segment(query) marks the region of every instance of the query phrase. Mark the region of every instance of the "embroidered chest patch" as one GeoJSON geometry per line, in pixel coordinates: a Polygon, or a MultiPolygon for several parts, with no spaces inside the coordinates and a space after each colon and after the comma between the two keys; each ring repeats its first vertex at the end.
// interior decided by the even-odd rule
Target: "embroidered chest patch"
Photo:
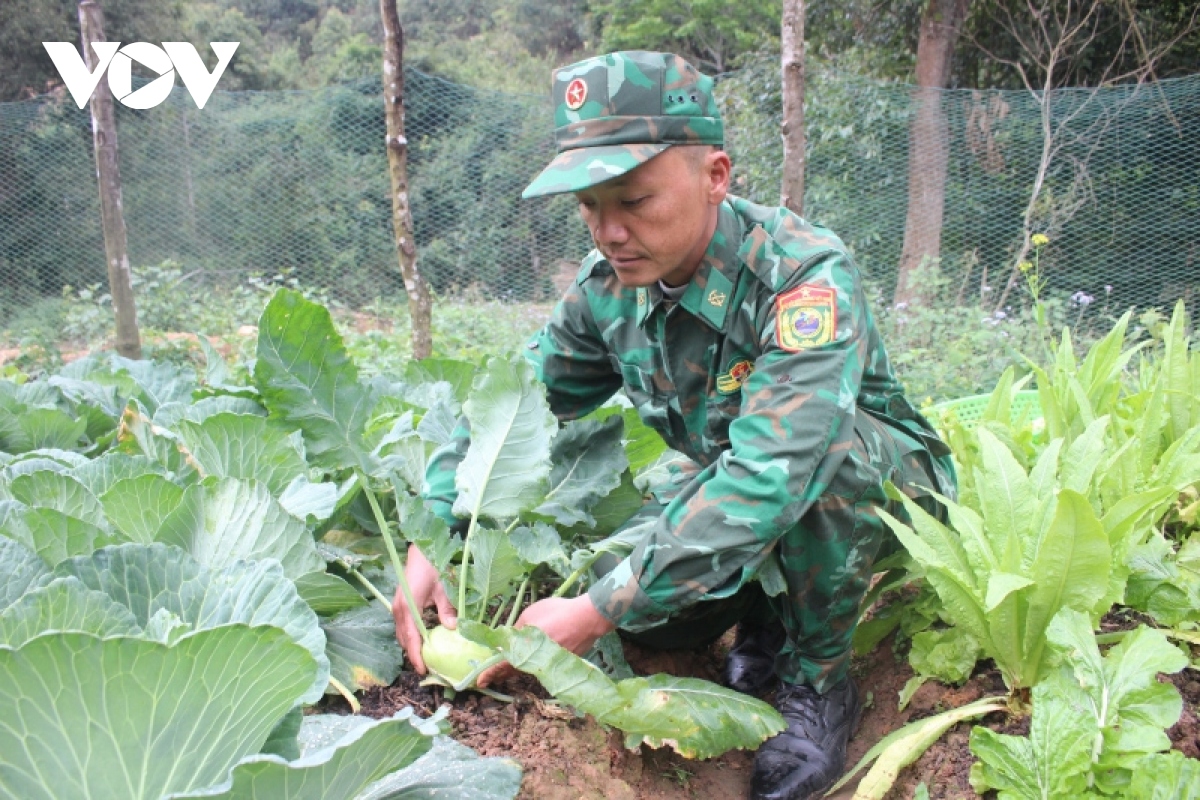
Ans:
{"type": "Polygon", "coordinates": [[[776,338],[779,348],[789,352],[798,352],[828,343],[833,340],[837,323],[836,289],[809,284],[803,284],[778,297],[776,301],[776,338]]]}
{"type": "Polygon", "coordinates": [[[746,358],[732,363],[726,372],[718,376],[716,382],[718,391],[724,394],[731,394],[739,390],[746,380],[754,370],[753,363],[746,358]]]}

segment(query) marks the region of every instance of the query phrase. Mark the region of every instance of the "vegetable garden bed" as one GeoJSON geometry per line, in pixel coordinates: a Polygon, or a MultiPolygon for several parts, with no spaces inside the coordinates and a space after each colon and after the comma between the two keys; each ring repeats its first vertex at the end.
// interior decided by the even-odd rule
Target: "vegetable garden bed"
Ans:
{"type": "MultiPolygon", "coordinates": [[[[201,338],[206,370],[102,356],[84,358],[51,377],[0,381],[0,698],[15,713],[0,716],[0,797],[63,797],[97,786],[106,796],[272,798],[472,797],[728,797],[746,794],[753,748],[781,725],[768,704],[713,685],[728,639],[700,653],[647,653],[607,636],[585,662],[511,620],[533,599],[582,589],[594,558],[625,546],[604,538],[640,506],[645,491],[676,458],[631,410],[615,405],[559,428],[523,359],[421,362],[395,377],[361,378],[325,309],[285,290],[270,302],[259,325],[256,360],[249,368],[229,364],[201,338]],[[423,684],[404,670],[389,611],[407,542],[438,566],[460,611],[459,630],[472,644],[423,684]],[[415,497],[431,451],[452,441],[460,414],[473,429],[457,473],[456,531],[415,497]],[[527,672],[501,698],[469,692],[479,672],[503,658],[527,672]],[[23,746],[43,741],[50,759],[23,746]]],[[[1079,362],[1066,335],[1052,360],[1021,381],[1007,372],[989,398],[972,401],[970,419],[940,416],[960,467],[961,495],[950,504],[953,532],[907,503],[909,519],[888,518],[910,558],[892,561],[857,638],[854,671],[870,700],[850,756],[876,759],[857,789],[864,796],[963,797],[988,786],[1006,796],[1200,797],[1194,645],[1200,640],[1200,500],[1200,357],[1190,351],[1180,310],[1156,343],[1125,344],[1127,316],[1079,362]],[[1032,421],[1026,383],[1036,376],[1038,425],[1032,421]]],[[[782,587],[766,568],[759,577],[770,592],[782,587]]]]}

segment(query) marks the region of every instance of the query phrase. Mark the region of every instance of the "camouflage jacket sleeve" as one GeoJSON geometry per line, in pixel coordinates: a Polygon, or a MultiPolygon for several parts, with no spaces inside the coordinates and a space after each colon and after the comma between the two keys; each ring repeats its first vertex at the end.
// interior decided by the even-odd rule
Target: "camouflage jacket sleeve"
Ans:
{"type": "MultiPolygon", "coordinates": [[[[546,385],[550,408],[562,422],[588,414],[608,399],[621,385],[620,377],[614,372],[592,316],[586,295],[576,281],[556,306],[549,322],[528,341],[525,353],[539,379],[546,385]]],[[[453,515],[451,510],[457,497],[454,475],[469,447],[469,424],[465,417],[459,419],[450,441],[435,451],[428,462],[421,494],[431,509],[453,526],[462,522],[453,515]]],[[[591,263],[585,262],[581,275],[585,275],[591,263]]]]}
{"type": "Polygon", "coordinates": [[[779,537],[794,526],[823,492],[844,459],[853,435],[856,400],[867,355],[870,322],[860,276],[847,255],[827,248],[800,264],[794,273],[780,280],[773,295],[767,286],[754,319],[760,348],[752,373],[743,386],[739,413],[729,426],[729,447],[681,490],[629,557],[588,591],[602,615],[624,628],[635,630],[662,622],[668,615],[703,599],[729,596],[750,580],[779,537]],[[796,297],[805,292],[829,303],[824,310],[833,316],[828,334],[808,334],[796,315],[796,297]]]}

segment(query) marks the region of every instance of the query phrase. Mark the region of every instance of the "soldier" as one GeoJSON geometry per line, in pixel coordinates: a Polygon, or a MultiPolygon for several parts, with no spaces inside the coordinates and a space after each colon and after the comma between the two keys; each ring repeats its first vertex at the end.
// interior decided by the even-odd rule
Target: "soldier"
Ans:
{"type": "MultiPolygon", "coordinates": [[[[702,646],[739,624],[724,672],[727,685],[756,694],[781,681],[774,700],[789,726],[757,751],[752,790],[756,799],[819,797],[839,776],[862,704],[848,670],[850,642],[875,562],[892,540],[877,511],[906,516],[883,492],[887,479],[936,513],[929,488],[952,495],[955,481],[946,447],[903,395],[867,304],[860,275],[840,238],[782,208],[765,208],[727,194],[731,170],[712,82],[677,55],[621,51],[558,69],[554,79],[558,155],[524,191],[524,197],[574,192],[595,244],[546,326],[531,339],[527,353],[547,388],[551,408],[562,421],[585,416],[623,388],[644,421],[687,458],[617,535],[633,546],[629,557],[597,566],[598,577],[585,595],[536,601],[519,618],[580,655],[613,628],[646,645],[675,648],[702,646]],[[781,575],[770,598],[759,579],[781,575]]],[[[432,508],[453,524],[454,471],[468,445],[464,434],[432,456],[422,492],[432,508]]],[[[406,572],[419,606],[436,606],[444,624],[455,620],[435,569],[412,547],[406,572]]],[[[421,673],[420,638],[400,597],[394,605],[399,640],[421,673]]]]}

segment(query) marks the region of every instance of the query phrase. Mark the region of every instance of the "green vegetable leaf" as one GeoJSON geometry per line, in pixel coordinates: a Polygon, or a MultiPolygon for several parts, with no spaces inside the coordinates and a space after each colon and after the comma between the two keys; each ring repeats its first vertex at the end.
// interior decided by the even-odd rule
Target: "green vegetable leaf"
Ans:
{"type": "MultiPolygon", "coordinates": [[[[471,539],[472,566],[468,574],[469,587],[475,594],[474,601],[481,603],[481,608],[486,608],[489,599],[497,595],[508,596],[525,575],[525,566],[507,534],[503,531],[488,529],[478,529],[471,539]]],[[[467,609],[460,609],[460,614],[467,615],[467,609]]]]}
{"type": "Polygon", "coordinates": [[[531,569],[541,564],[546,564],[562,577],[566,577],[571,571],[570,561],[563,547],[562,540],[555,528],[544,523],[537,523],[532,526],[522,526],[515,529],[509,537],[509,541],[524,564],[531,569]]]}
{"type": "Polygon", "coordinates": [[[187,420],[180,421],[176,427],[177,433],[203,475],[260,480],[276,498],[298,477],[306,475],[307,467],[303,453],[289,435],[260,416],[243,414],[221,413],[209,417],[198,423],[187,420]]]}
{"type": "Polygon", "coordinates": [[[119,540],[111,531],[52,508],[29,508],[23,504],[13,502],[0,515],[0,537],[7,537],[19,542],[35,552],[47,564],[52,566],[71,556],[90,552],[119,540]]]}
{"type": "Polygon", "coordinates": [[[659,675],[613,682],[597,667],[563,649],[535,627],[487,629],[464,623],[461,629],[466,636],[503,651],[505,658],[517,669],[534,675],[550,694],[595,717],[598,722],[618,728],[626,733],[625,745],[632,749],[644,743],[654,747],[669,746],[688,758],[710,758],[734,748],[753,748],[786,726],[777,711],[758,699],[697,679],[659,675]]]}
{"type": "Polygon", "coordinates": [[[552,518],[558,525],[569,526],[579,523],[593,525],[596,519],[589,513],[596,503],[620,485],[622,475],[629,463],[622,445],[623,419],[615,415],[603,421],[575,421],[565,426],[554,439],[551,456],[552,466],[549,481],[550,488],[543,502],[536,510],[537,514],[552,518]]]}
{"type": "Polygon", "coordinates": [[[1088,494],[1091,487],[1093,475],[1101,462],[1106,443],[1105,437],[1110,417],[1103,416],[1088,425],[1081,435],[1075,439],[1065,451],[1062,461],[1061,486],[1084,495],[1088,494]]]}
{"type": "Polygon", "coordinates": [[[420,361],[408,363],[405,372],[405,380],[412,384],[432,383],[444,381],[450,385],[453,396],[460,404],[466,401],[479,367],[468,362],[441,358],[427,358],[420,361]]]}
{"type": "Polygon", "coordinates": [[[358,590],[344,579],[332,574],[323,572],[312,572],[295,579],[294,584],[299,595],[314,612],[322,616],[330,616],[365,605],[367,601],[358,590]]]}
{"type": "MultiPolygon", "coordinates": [[[[4,610],[25,593],[30,586],[34,585],[50,572],[44,561],[31,549],[25,545],[10,538],[0,535],[0,611],[4,610]]],[[[0,521],[4,513],[0,512],[0,521]]]]}
{"type": "Polygon", "coordinates": [[[970,676],[981,655],[980,645],[971,635],[962,629],[957,627],[947,629],[922,631],[913,636],[909,659],[910,663],[919,675],[936,678],[947,683],[961,684],[970,676]]]}
{"type": "Polygon", "coordinates": [[[297,737],[301,729],[304,716],[302,706],[295,706],[283,716],[271,733],[261,749],[261,753],[277,755],[290,761],[300,757],[300,747],[297,737]]]}
{"type": "Polygon", "coordinates": [[[45,634],[15,649],[0,647],[0,705],[6,708],[37,708],[38,714],[0,714],[0,751],[5,754],[5,769],[0,771],[0,796],[36,800],[87,796],[155,800],[171,793],[197,790],[221,781],[241,758],[258,752],[277,722],[312,683],[316,667],[310,654],[279,629],[230,625],[191,634],[172,646],[135,638],[102,639],[82,633],[45,634]]]}
{"type": "Polygon", "coordinates": [[[1185,756],[1180,751],[1172,751],[1165,754],[1148,756],[1137,763],[1133,771],[1132,781],[1129,787],[1128,796],[1140,800],[1184,800],[1188,798],[1200,797],[1200,761],[1185,756]]]}
{"type": "Polygon", "coordinates": [[[133,456],[114,451],[109,451],[103,455],[71,469],[68,474],[75,478],[96,497],[100,498],[118,482],[148,474],[164,475],[164,470],[161,465],[144,456],[133,456]]]}
{"type": "Polygon", "coordinates": [[[1047,681],[1034,687],[1032,724],[1029,738],[998,734],[986,728],[976,727],[971,732],[970,749],[981,761],[972,769],[971,782],[974,789],[981,793],[989,788],[999,790],[1001,798],[1028,798],[1075,797],[1083,794],[1091,761],[1091,750],[1097,731],[1094,718],[1078,712],[1072,703],[1065,701],[1047,681]]]}
{"type": "Polygon", "coordinates": [[[320,698],[327,682],[329,663],[324,653],[326,645],[315,614],[303,601],[276,561],[235,562],[218,569],[206,568],[179,549],[160,544],[143,545],[128,543],[65,561],[55,568],[55,576],[74,578],[90,590],[100,592],[131,612],[140,627],[148,628],[156,615],[166,614],[184,625],[186,631],[203,630],[233,623],[278,627],[311,653],[317,672],[314,682],[302,699],[311,703],[320,698]]]}
{"type": "MultiPolygon", "coordinates": [[[[65,450],[78,447],[87,430],[88,422],[86,417],[74,417],[58,408],[30,408],[12,416],[9,424],[0,431],[0,446],[11,453],[21,453],[44,448],[65,450]]],[[[8,413],[0,409],[0,414],[8,413]]]]}
{"type": "Polygon", "coordinates": [[[993,572],[988,579],[987,590],[985,601],[985,608],[986,612],[992,612],[1007,598],[1013,593],[1032,585],[1033,581],[1027,577],[1003,572],[993,572]]]}
{"type": "Polygon", "coordinates": [[[483,758],[469,748],[445,736],[439,736],[434,741],[433,748],[411,765],[381,780],[359,796],[355,800],[510,800],[518,795],[521,781],[521,766],[510,758],[483,758]]]}
{"type": "Polygon", "coordinates": [[[295,518],[307,524],[313,524],[327,520],[334,514],[342,497],[341,488],[331,482],[312,483],[303,475],[296,477],[283,491],[278,497],[279,504],[295,518]]]}
{"type": "Polygon", "coordinates": [[[407,540],[417,546],[423,554],[440,572],[444,572],[451,562],[462,551],[462,539],[451,533],[449,527],[442,518],[427,508],[421,498],[401,493],[398,497],[398,513],[400,521],[400,530],[407,540]]]}
{"type": "Polygon", "coordinates": [[[980,426],[977,430],[982,464],[975,477],[982,517],[986,522],[985,531],[990,540],[992,550],[1006,571],[1016,572],[1020,569],[1023,545],[1029,538],[1026,533],[1032,521],[1036,498],[1033,488],[1025,472],[1009,450],[986,428],[980,426]]]}
{"type": "Polygon", "coordinates": [[[327,637],[326,650],[331,666],[331,675],[352,692],[391,684],[400,672],[403,662],[403,654],[395,638],[395,625],[391,615],[377,604],[373,603],[341,613],[331,618],[321,620],[321,627],[327,637]]]}
{"type": "Polygon", "coordinates": [[[631,471],[636,474],[640,473],[659,459],[667,449],[666,443],[659,434],[642,420],[636,409],[628,408],[620,412],[625,424],[626,450],[631,471]]]}
{"type": "MultiPolygon", "coordinates": [[[[375,782],[389,773],[408,766],[430,750],[434,740],[416,727],[410,719],[398,717],[381,721],[352,716],[353,725],[333,743],[318,748],[306,747],[300,757],[290,762],[276,755],[256,755],[245,758],[236,765],[227,781],[200,792],[169,795],[165,800],[186,800],[202,798],[216,798],[226,800],[353,800],[375,782]]],[[[309,717],[304,720],[305,727],[319,724],[320,720],[309,717]]]]}
{"type": "Polygon", "coordinates": [[[946,538],[954,535],[914,503],[906,500],[905,508],[918,526],[917,532],[881,509],[880,515],[915,561],[925,569],[926,580],[934,587],[944,606],[943,613],[949,621],[966,629],[969,633],[986,646],[990,645],[991,633],[982,598],[972,584],[972,579],[960,574],[960,569],[969,568],[962,549],[948,542],[946,538]],[[960,558],[956,568],[947,568],[940,553],[927,543],[927,535],[950,557],[960,558]]]}
{"type": "Polygon", "coordinates": [[[178,438],[173,432],[163,425],[151,419],[149,413],[137,400],[133,398],[122,413],[117,440],[120,453],[135,456],[141,455],[161,465],[178,477],[194,475],[194,470],[180,450],[178,438]]]}
{"type": "Polygon", "coordinates": [[[185,490],[162,475],[149,473],[117,481],[100,499],[105,515],[114,528],[130,541],[144,543],[153,542],[167,519],[181,504],[185,490]]]}
{"type": "Polygon", "coordinates": [[[1059,491],[1056,513],[1040,543],[1031,568],[1031,575],[1035,584],[1029,592],[1023,644],[1027,656],[1022,665],[1024,685],[1033,685],[1039,670],[1045,631],[1054,615],[1065,606],[1090,613],[1104,595],[1108,584],[1111,553],[1107,536],[1086,497],[1069,489],[1059,491]]]}
{"type": "Polygon", "coordinates": [[[94,495],[81,483],[70,475],[58,471],[42,470],[14,477],[9,485],[9,490],[14,498],[33,508],[47,508],[84,521],[94,522],[100,527],[106,527],[103,508],[94,495]]]}
{"type": "Polygon", "coordinates": [[[47,631],[70,631],[90,633],[105,638],[116,636],[137,636],[142,631],[132,613],[101,592],[90,590],[74,577],[59,578],[46,586],[26,593],[0,614],[0,645],[15,648],[47,631]]]}
{"type": "Polygon", "coordinates": [[[114,354],[110,356],[113,373],[119,377],[126,377],[132,380],[138,399],[153,413],[162,406],[169,403],[190,403],[197,385],[195,373],[190,367],[185,367],[166,362],[143,359],[130,359],[114,354]]]}
{"type": "Polygon", "coordinates": [[[263,484],[253,480],[209,478],[187,490],[181,507],[194,503],[198,513],[188,518],[174,517],[166,522],[157,539],[182,547],[202,564],[219,567],[241,559],[275,558],[282,563],[286,575],[293,578],[323,570],[324,562],[317,552],[314,541],[304,524],[284,510],[263,484]]]}
{"type": "Polygon", "coordinates": [[[454,506],[455,515],[474,518],[511,519],[535,506],[544,496],[548,476],[551,441],[557,431],[557,423],[547,404],[544,387],[536,381],[532,368],[522,357],[515,360],[492,358],[476,381],[471,396],[464,405],[464,412],[470,423],[471,433],[469,448],[456,473],[456,484],[459,494],[454,506]]]}
{"type": "Polygon", "coordinates": [[[875,745],[829,790],[830,794],[835,793],[871,762],[876,762],[859,783],[855,793],[855,800],[881,800],[893,785],[901,769],[917,759],[951,727],[963,721],[1006,709],[1002,698],[983,698],[965,706],[916,721],[888,734],[875,745]]]}
{"type": "Polygon", "coordinates": [[[279,419],[302,429],[311,463],[330,469],[356,467],[370,473],[372,465],[362,435],[373,401],[371,392],[359,382],[358,370],[350,359],[326,308],[305,299],[297,292],[280,288],[272,298],[261,316],[254,376],[256,384],[273,419],[279,419]]]}

